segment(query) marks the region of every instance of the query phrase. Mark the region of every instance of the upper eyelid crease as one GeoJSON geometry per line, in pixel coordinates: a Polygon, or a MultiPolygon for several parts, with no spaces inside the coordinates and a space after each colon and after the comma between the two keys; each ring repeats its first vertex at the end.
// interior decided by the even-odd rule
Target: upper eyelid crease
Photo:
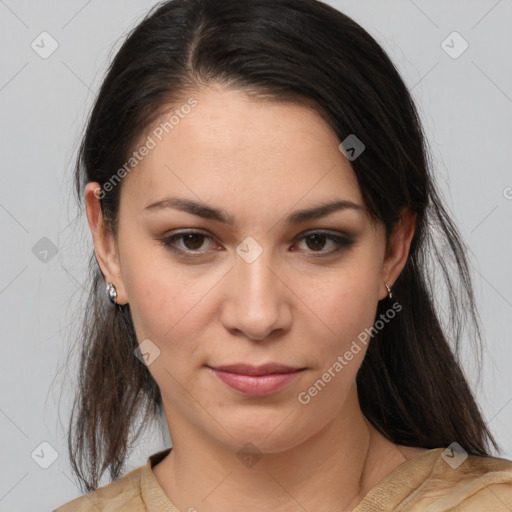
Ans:
{"type": "MultiPolygon", "coordinates": [[[[338,232],[333,233],[320,229],[316,230],[309,230],[296,237],[294,241],[302,241],[310,236],[315,235],[325,236],[329,241],[333,242],[339,246],[335,249],[330,251],[310,251],[313,253],[317,252],[317,257],[325,257],[338,253],[345,247],[347,248],[352,246],[355,241],[353,236],[338,232]]],[[[172,242],[181,238],[189,234],[197,234],[202,236],[211,241],[215,238],[211,235],[200,230],[185,230],[169,235],[159,240],[159,243],[171,249],[176,252],[180,253],[186,257],[198,257],[204,255],[204,251],[185,250],[174,247],[172,242]]]]}
{"type": "MultiPolygon", "coordinates": [[[[235,220],[223,210],[189,199],[176,197],[172,198],[167,198],[153,203],[145,207],[143,211],[157,211],[166,208],[170,208],[175,209],[210,220],[216,221],[229,226],[233,226],[235,220]]],[[[359,211],[364,211],[363,206],[346,200],[335,200],[322,203],[310,209],[299,210],[291,214],[283,220],[286,224],[293,225],[303,223],[309,220],[318,219],[328,215],[336,211],[350,210],[359,211]]]]}

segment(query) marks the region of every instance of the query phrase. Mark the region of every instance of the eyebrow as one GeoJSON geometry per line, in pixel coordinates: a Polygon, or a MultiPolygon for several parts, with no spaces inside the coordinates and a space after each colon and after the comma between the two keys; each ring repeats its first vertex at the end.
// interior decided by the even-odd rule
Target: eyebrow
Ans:
{"type": "MultiPolygon", "coordinates": [[[[233,225],[233,218],[226,212],[218,208],[199,202],[190,199],[175,197],[169,197],[153,203],[145,207],[143,211],[158,211],[166,208],[170,208],[178,210],[210,220],[217,221],[229,226],[233,225]]],[[[364,211],[363,206],[347,200],[333,200],[335,201],[324,202],[312,208],[308,209],[297,210],[284,219],[287,224],[294,225],[326,216],[336,211],[349,210],[364,211]]]]}

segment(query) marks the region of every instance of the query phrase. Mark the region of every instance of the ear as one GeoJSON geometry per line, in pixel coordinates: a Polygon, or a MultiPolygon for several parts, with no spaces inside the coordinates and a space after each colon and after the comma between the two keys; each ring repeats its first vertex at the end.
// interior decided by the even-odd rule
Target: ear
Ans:
{"type": "MultiPolygon", "coordinates": [[[[382,272],[382,283],[385,283],[391,288],[394,283],[402,271],[407,261],[411,242],[415,231],[416,226],[417,214],[404,207],[400,219],[391,233],[384,261],[382,272]]],[[[383,284],[379,300],[381,300],[387,296],[388,292],[383,284]]]]}
{"type": "Polygon", "coordinates": [[[126,293],[122,276],[118,252],[117,243],[111,231],[107,229],[104,220],[99,199],[101,190],[99,183],[95,182],[88,182],[85,188],[85,199],[88,223],[92,234],[96,258],[98,263],[107,283],[112,283],[116,287],[117,295],[116,303],[121,304],[127,304],[126,293]]]}

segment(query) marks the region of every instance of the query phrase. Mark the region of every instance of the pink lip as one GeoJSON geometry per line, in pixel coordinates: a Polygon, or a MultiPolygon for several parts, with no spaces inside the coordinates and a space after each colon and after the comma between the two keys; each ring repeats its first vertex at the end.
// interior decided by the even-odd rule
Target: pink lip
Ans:
{"type": "Polygon", "coordinates": [[[263,396],[275,393],[285,387],[297,377],[303,369],[299,368],[295,368],[275,363],[269,363],[257,367],[250,365],[242,364],[214,367],[209,367],[216,376],[223,382],[230,387],[248,396],[263,396]]]}

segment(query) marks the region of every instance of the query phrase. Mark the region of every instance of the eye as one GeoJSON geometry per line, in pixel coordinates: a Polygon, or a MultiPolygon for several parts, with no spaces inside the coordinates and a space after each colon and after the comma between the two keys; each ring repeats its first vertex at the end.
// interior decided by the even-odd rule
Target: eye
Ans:
{"type": "Polygon", "coordinates": [[[206,251],[198,251],[203,245],[205,240],[211,240],[210,236],[199,231],[188,231],[175,234],[160,240],[160,243],[171,250],[185,257],[194,257],[199,256],[206,251]],[[181,241],[182,243],[181,248],[176,246],[176,241],[181,241]]]}
{"type": "MultiPolygon", "coordinates": [[[[310,232],[300,236],[296,241],[294,245],[298,243],[304,243],[306,246],[305,252],[309,252],[315,257],[327,257],[338,253],[354,244],[354,239],[345,235],[319,231],[315,232],[310,232]],[[328,242],[332,246],[330,250],[323,250],[328,242]]],[[[185,231],[164,238],[158,241],[162,245],[183,257],[188,258],[200,257],[208,252],[204,247],[205,241],[212,241],[212,237],[205,233],[198,231],[185,231]]],[[[297,250],[292,247],[291,252],[297,252],[297,250]]]]}
{"type": "Polygon", "coordinates": [[[313,255],[313,257],[324,257],[336,254],[353,245],[354,240],[344,235],[319,231],[317,232],[311,232],[301,236],[298,241],[304,242],[307,247],[306,251],[313,253],[318,253],[313,255]],[[331,242],[331,246],[335,246],[328,250],[322,250],[325,246],[327,242],[331,242]]]}

